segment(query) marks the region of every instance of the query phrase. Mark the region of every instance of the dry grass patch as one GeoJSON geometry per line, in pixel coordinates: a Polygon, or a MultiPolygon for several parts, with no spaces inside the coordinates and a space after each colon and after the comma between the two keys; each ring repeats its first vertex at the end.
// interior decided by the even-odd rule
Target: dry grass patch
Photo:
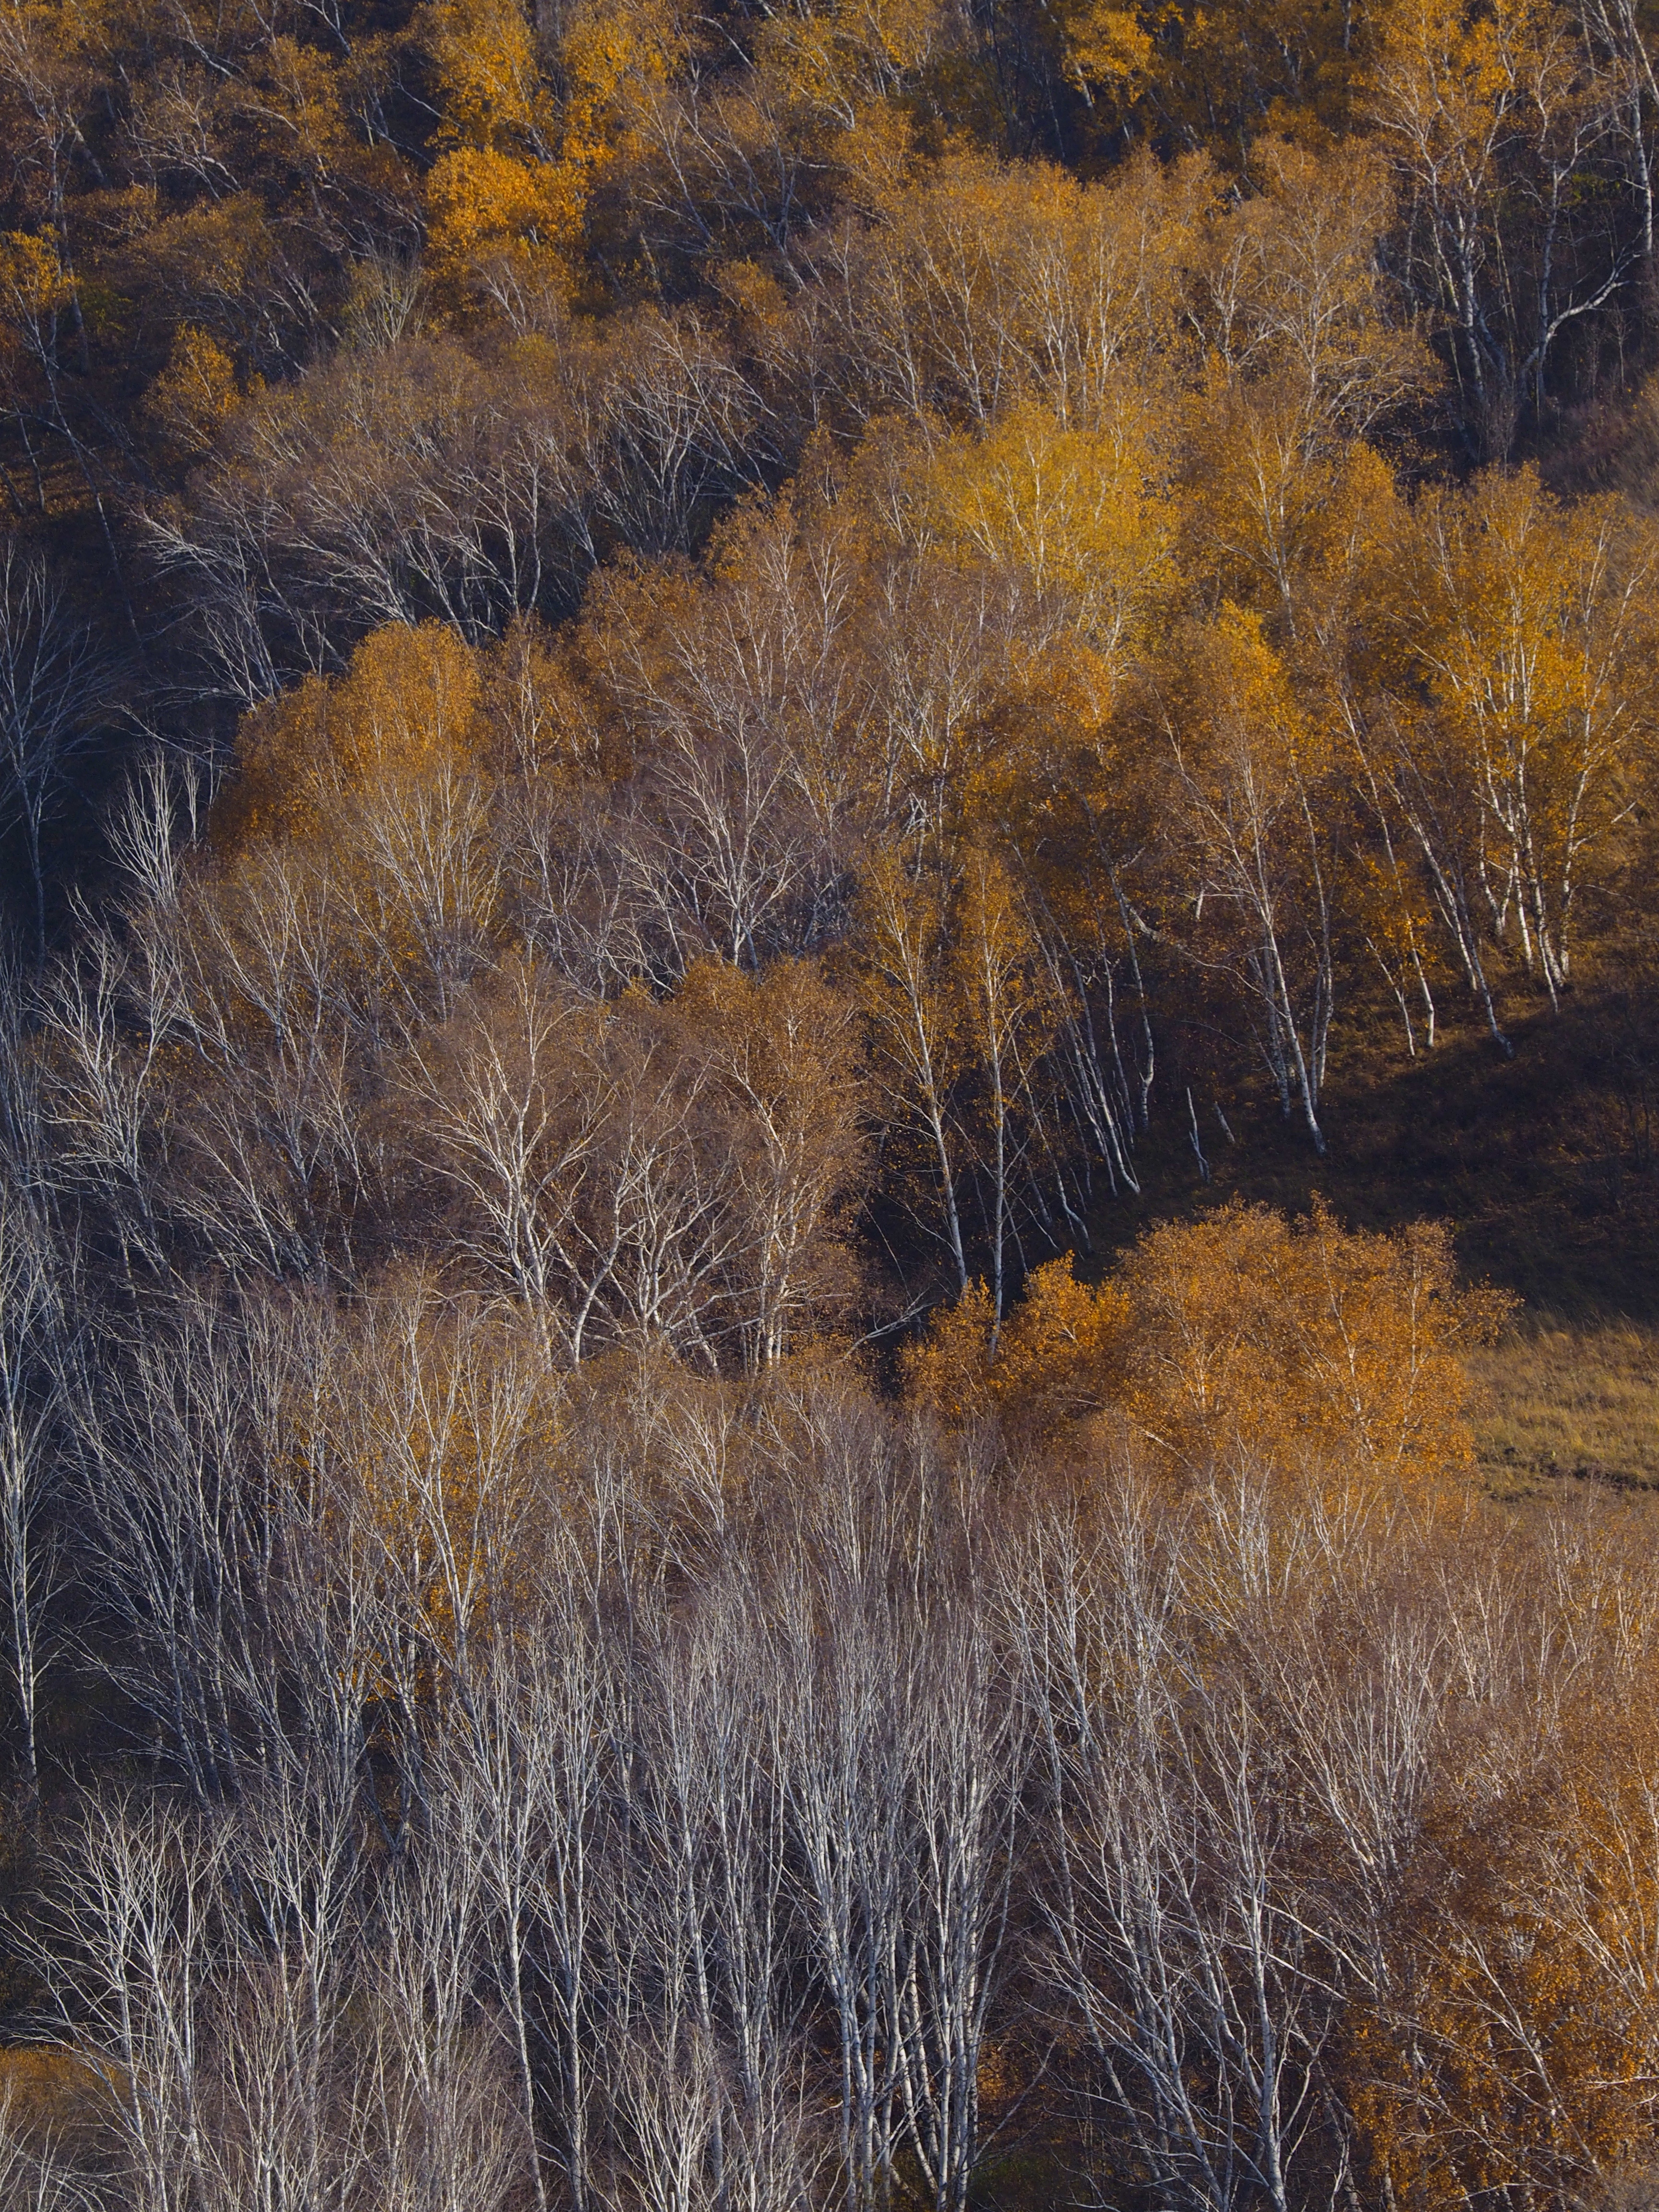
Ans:
{"type": "Polygon", "coordinates": [[[1504,1494],[1524,1493],[1544,1481],[1567,1477],[1600,1480],[1620,1487],[1659,1488],[1659,1330],[1626,1322],[1570,1326],[1547,1314],[1528,1314],[1491,1349],[1469,1354],[1466,1361],[1478,1392],[1472,1411],[1480,1465],[1493,1489],[1504,1494]]]}

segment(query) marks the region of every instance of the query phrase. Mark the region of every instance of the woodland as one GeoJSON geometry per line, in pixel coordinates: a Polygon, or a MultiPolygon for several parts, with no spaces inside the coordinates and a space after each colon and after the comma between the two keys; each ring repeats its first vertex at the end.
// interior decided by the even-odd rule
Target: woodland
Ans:
{"type": "Polygon", "coordinates": [[[1659,9],[1645,0],[0,0],[0,2212],[1644,2212],[1659,2191],[1659,9]]]}

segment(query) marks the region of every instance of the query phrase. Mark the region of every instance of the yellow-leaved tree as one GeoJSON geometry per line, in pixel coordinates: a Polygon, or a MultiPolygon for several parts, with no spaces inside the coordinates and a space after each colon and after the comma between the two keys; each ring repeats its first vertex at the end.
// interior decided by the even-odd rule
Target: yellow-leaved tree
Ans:
{"type": "Polygon", "coordinates": [[[1370,776],[1416,853],[1472,982],[1484,982],[1480,940],[1510,945],[1555,1001],[1571,978],[1577,904],[1587,878],[1614,860],[1616,834],[1631,818],[1655,738],[1654,680],[1659,643],[1650,599],[1659,537],[1612,498],[1560,503],[1529,469],[1484,474],[1466,492],[1427,492],[1401,526],[1383,586],[1382,628],[1393,650],[1385,696],[1361,740],[1370,776]]]}
{"type": "Polygon", "coordinates": [[[579,259],[590,199],[599,182],[613,167],[626,164],[686,48],[684,31],[665,0],[585,0],[571,14],[554,55],[542,55],[528,16],[505,0],[449,0],[435,12],[433,51],[440,107],[439,156],[427,179],[429,259],[442,291],[453,308],[486,300],[521,334],[556,325],[580,281],[579,259]]]}
{"type": "Polygon", "coordinates": [[[1170,837],[1181,855],[1182,914],[1177,923],[1188,957],[1201,970],[1228,977],[1254,1015],[1255,1042],[1274,1083],[1285,1118],[1297,1111],[1318,1152],[1325,1150],[1319,1109],[1335,994],[1336,833],[1343,796],[1335,775],[1335,748],[1325,718],[1310,711],[1285,659],[1267,640],[1260,617],[1227,601],[1213,623],[1187,626],[1169,660],[1155,710],[1170,762],[1170,837]]]}
{"type": "Polygon", "coordinates": [[[1473,1453],[1465,1412],[1470,1390],[1461,1355],[1486,1341],[1510,1307],[1504,1295],[1458,1285],[1450,1235],[1443,1226],[1419,1224],[1394,1236],[1344,1230],[1319,1201],[1308,1220],[1292,1223],[1265,1208],[1231,1204],[1190,1225],[1164,1224],[1143,1238],[1120,1272],[1133,1315],[1124,1401],[1133,1425],[1175,1467],[1200,1470],[1211,1459],[1239,1451],[1292,1468],[1352,1469],[1401,1481],[1467,1468],[1473,1453]]]}
{"type": "Polygon", "coordinates": [[[953,1427],[996,1415],[1018,1437],[1054,1438],[1094,1416],[1113,1412],[1156,1466],[1184,1479],[1206,1476],[1219,1465],[1282,1471],[1303,1486],[1382,1479],[1394,1489],[1430,1487],[1473,1464],[1463,1354],[1487,1341],[1510,1307],[1503,1294],[1461,1287],[1444,1228],[1422,1224],[1393,1236],[1344,1230],[1318,1201],[1310,1218],[1294,1223],[1265,1208],[1231,1203],[1190,1224],[1170,1223],[1148,1232],[1102,1285],[1079,1284],[1063,1259],[1036,1268],[999,1334],[992,1297],[980,1283],[938,1315],[906,1357],[911,1392],[953,1427]]]}
{"type": "Polygon", "coordinates": [[[400,1019],[448,1012],[454,990],[482,955],[501,893],[501,856],[490,831],[490,735],[476,712],[481,679],[480,659],[447,625],[390,625],[365,639],[342,678],[310,680],[247,717],[241,737],[240,770],[216,811],[213,846],[222,866],[256,872],[273,850],[318,872],[334,933],[361,981],[391,993],[386,1009],[400,1019]]]}
{"type": "Polygon", "coordinates": [[[1137,642],[1169,583],[1170,514],[1152,480],[1156,465],[1143,422],[1127,410],[1091,428],[1069,426],[1039,400],[1019,400],[981,435],[958,434],[935,447],[918,482],[910,525],[922,544],[948,562],[990,570],[1018,587],[1026,609],[1022,630],[1033,653],[1063,641],[1068,656],[1085,647],[1111,667],[1137,642]]]}

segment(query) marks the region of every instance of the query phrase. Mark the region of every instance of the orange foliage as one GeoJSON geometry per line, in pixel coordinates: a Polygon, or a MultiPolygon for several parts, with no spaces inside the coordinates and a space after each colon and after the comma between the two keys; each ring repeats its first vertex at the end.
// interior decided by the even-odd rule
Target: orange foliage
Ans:
{"type": "Polygon", "coordinates": [[[1510,1304],[1501,1294],[1459,1289],[1447,1230],[1422,1224],[1395,1236],[1342,1231],[1318,1201],[1310,1220],[1293,1224],[1265,1209],[1233,1204],[1192,1225],[1167,1224],[1144,1237],[1121,1273],[1134,1319],[1126,1402],[1133,1422],[1176,1467],[1196,1468],[1233,1450],[1307,1466],[1340,1464],[1402,1480],[1464,1468],[1471,1462],[1461,1349],[1486,1341],[1510,1304]]]}
{"type": "Polygon", "coordinates": [[[1318,1201],[1310,1220],[1292,1224],[1263,1208],[1232,1204],[1194,1224],[1168,1224],[1146,1234],[1111,1279],[1097,1289],[1077,1282],[1064,1260],[1036,1268],[999,1336],[986,1286],[975,1283],[951,1308],[941,1310],[905,1358],[906,1387],[951,1427],[997,1415],[1020,1436],[1046,1437],[1112,1407],[1176,1469],[1194,1473],[1235,1455],[1310,1473],[1327,1468],[1417,1481],[1468,1468],[1472,1459],[1461,1352],[1487,1340],[1509,1308],[1503,1295],[1458,1287],[1448,1232],[1425,1224],[1394,1237],[1343,1231],[1318,1201]]]}
{"type": "Polygon", "coordinates": [[[1378,2180],[1429,2209],[1466,2203],[1473,2193],[1526,2187],[1572,2202],[1650,2149],[1659,2043],[1659,1767],[1650,1664],[1607,1710],[1593,1698],[1535,1762],[1496,1775],[1474,1746],[1462,1788],[1447,1788],[1431,1809],[1418,1869],[1401,1911],[1393,1978],[1376,2003],[1358,2008],[1350,2032],[1356,2106],[1378,2180]]]}
{"type": "Polygon", "coordinates": [[[220,804],[214,825],[216,846],[224,854],[258,840],[331,839],[346,830],[340,813],[382,784],[475,765],[483,741],[472,719],[481,680],[477,660],[451,628],[434,623],[415,628],[392,624],[363,641],[346,676],[332,682],[313,678],[246,718],[239,747],[239,774],[220,804]]]}
{"type": "Polygon", "coordinates": [[[206,452],[240,399],[233,362],[228,353],[208,331],[185,324],[175,333],[167,365],[149,387],[145,406],[152,419],[179,450],[197,455],[206,452]]]}
{"type": "Polygon", "coordinates": [[[83,2137],[92,2140],[108,2123],[111,2100],[120,2085],[107,2063],[62,2044],[0,2047],[0,2129],[30,2143],[36,2152],[83,2137]]]}
{"type": "Polygon", "coordinates": [[[551,283],[561,295],[572,286],[571,261],[580,235],[581,205],[577,182],[562,165],[536,163],[490,148],[463,147],[447,151],[434,165],[428,178],[428,249],[434,274],[464,298],[465,283],[486,273],[489,261],[502,257],[515,264],[522,289],[532,291],[538,278],[551,283]]]}

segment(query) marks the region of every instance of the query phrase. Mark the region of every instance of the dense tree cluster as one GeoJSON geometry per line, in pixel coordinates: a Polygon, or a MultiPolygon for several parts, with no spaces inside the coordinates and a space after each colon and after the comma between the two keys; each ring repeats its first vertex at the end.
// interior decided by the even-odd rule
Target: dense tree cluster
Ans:
{"type": "Polygon", "coordinates": [[[0,1949],[0,2202],[59,2212],[868,2212],[1106,2203],[1139,2212],[1595,2212],[1649,2186],[1659,2112],[1659,1589],[1638,1510],[1503,1508],[1479,1489],[1464,1361],[1504,1320],[1432,1225],[1369,1233],[1235,1201],[1145,1228],[1243,1138],[1321,1163],[1366,1085],[1455,1051],[1513,1066],[1584,1006],[1640,1000],[1659,938],[1651,798],[1659,742],[1659,527],[1650,495],[1659,33],[1638,0],[844,0],[686,12],[673,0],[0,1],[0,1616],[8,1911],[0,1949]]]}
{"type": "Polygon", "coordinates": [[[1653,1564],[1644,1525],[1593,1513],[1504,1519],[1469,1485],[1461,1355],[1501,1318],[1502,1300],[1458,1291],[1443,1232],[1368,1237],[1240,1207],[1151,1234],[1099,1287],[1039,1268],[999,1334],[983,1288],[916,1340],[897,1401],[878,1398],[832,1349],[722,1378],[651,1340],[571,1364],[533,1303],[460,1295],[411,1272],[348,1302],[307,1287],[184,1291],[111,1356],[76,1342],[25,1207],[7,1215],[9,1659],[25,1713],[50,1665],[58,1548],[27,1472],[45,1429],[76,1469],[76,1559],[98,1592],[85,1636],[139,1757],[71,1796],[50,1780],[13,1926],[36,2039],[8,2057],[0,2168],[19,2203],[154,2208],[815,2207],[1104,2201],[1203,2207],[1592,2199],[1641,2169],[1653,2132],[1658,1887],[1653,1564]]]}

